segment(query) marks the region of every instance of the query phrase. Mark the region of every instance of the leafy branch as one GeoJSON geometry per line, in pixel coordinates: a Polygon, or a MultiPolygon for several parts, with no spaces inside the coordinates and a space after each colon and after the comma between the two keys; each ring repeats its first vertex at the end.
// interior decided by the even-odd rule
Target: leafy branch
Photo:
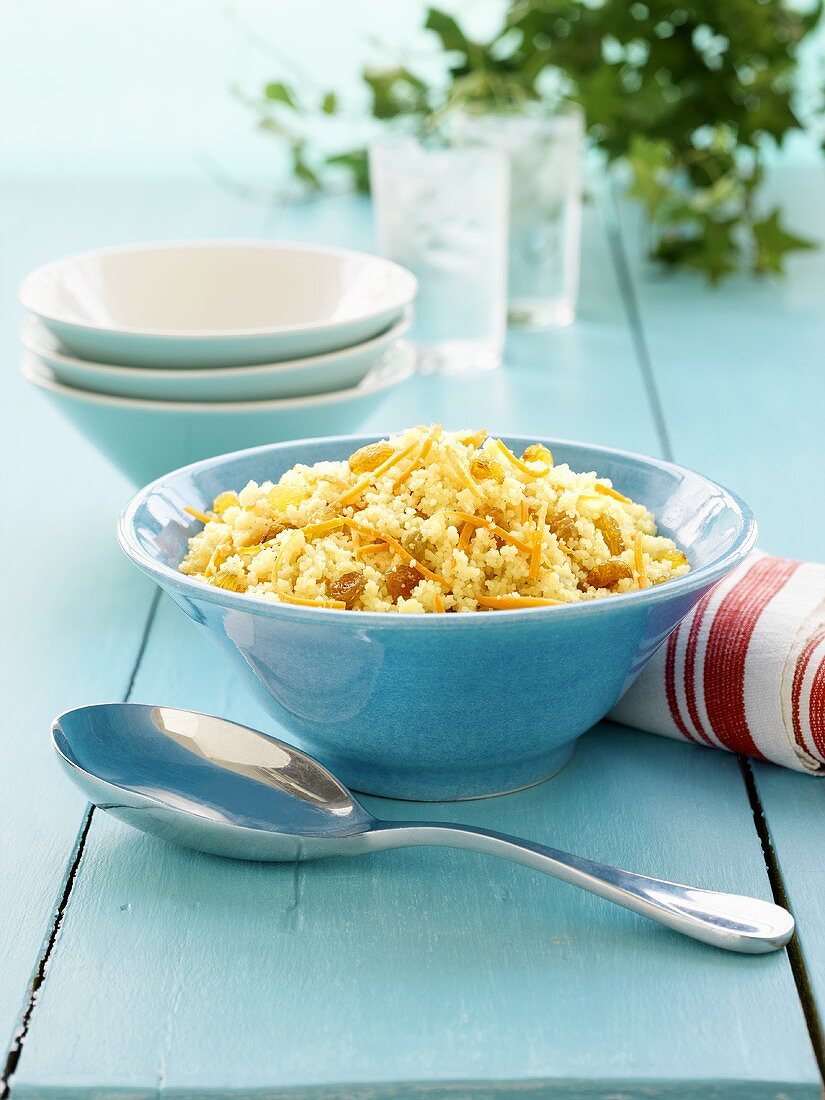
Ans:
{"type": "MultiPolygon", "coordinates": [[[[757,203],[766,149],[802,127],[792,103],[799,45],[821,18],[823,0],[803,12],[782,0],[513,0],[498,30],[487,42],[472,41],[451,14],[429,8],[425,24],[447,66],[444,84],[437,87],[403,64],[365,70],[363,77],[369,92],[369,115],[382,124],[404,117],[426,132],[444,127],[452,112],[517,112],[530,103],[548,103],[563,96],[582,105],[589,137],[609,161],[625,165],[631,196],[643,203],[655,232],[651,255],[667,267],[699,271],[713,284],[733,272],[746,271],[756,275],[781,273],[786,254],[814,245],[784,228],[779,209],[761,213],[757,203]]],[[[343,110],[335,92],[322,92],[315,102],[302,102],[294,87],[273,80],[255,105],[261,112],[261,125],[280,138],[290,150],[293,172],[308,188],[322,188],[329,169],[344,170],[361,191],[368,188],[366,151],[362,148],[323,154],[307,138],[307,120],[338,115],[343,110]]]]}

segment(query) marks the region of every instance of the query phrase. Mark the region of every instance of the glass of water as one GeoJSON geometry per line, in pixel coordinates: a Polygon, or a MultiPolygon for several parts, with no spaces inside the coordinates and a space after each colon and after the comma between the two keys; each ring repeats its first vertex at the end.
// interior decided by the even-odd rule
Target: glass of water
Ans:
{"type": "Polygon", "coordinates": [[[582,112],[572,103],[552,112],[526,108],[518,113],[462,115],[454,121],[454,140],[470,147],[493,147],[507,156],[510,167],[509,319],[513,324],[535,327],[565,326],[575,319],[579,281],[584,127],[582,112]]]}
{"type": "Polygon", "coordinates": [[[412,336],[418,345],[420,370],[460,373],[493,369],[501,364],[506,333],[509,191],[507,159],[497,150],[485,146],[461,147],[427,143],[410,136],[398,136],[376,144],[370,149],[370,179],[379,246],[383,254],[410,269],[420,281],[412,336]]]}

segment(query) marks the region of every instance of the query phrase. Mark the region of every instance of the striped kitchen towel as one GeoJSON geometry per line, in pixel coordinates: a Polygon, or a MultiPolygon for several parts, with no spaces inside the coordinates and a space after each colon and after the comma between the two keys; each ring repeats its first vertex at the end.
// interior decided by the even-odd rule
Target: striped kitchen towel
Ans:
{"type": "Polygon", "coordinates": [[[707,593],[660,648],[609,717],[642,730],[767,760],[809,774],[825,774],[825,565],[792,561],[755,552],[733,573],[707,593]]]}

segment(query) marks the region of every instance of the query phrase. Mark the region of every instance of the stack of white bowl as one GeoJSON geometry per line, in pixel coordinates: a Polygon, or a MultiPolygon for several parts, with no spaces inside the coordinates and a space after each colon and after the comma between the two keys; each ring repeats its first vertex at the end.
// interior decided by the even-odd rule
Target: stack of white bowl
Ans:
{"type": "Polygon", "coordinates": [[[417,285],[411,272],[385,259],[340,249],[292,244],[218,241],[135,246],[84,253],[51,262],[32,272],[21,285],[20,300],[30,314],[23,325],[23,373],[128,477],[141,484],[173,468],[217,454],[278,441],[355,431],[391,389],[414,373],[414,351],[402,338],[409,326],[417,285]]]}

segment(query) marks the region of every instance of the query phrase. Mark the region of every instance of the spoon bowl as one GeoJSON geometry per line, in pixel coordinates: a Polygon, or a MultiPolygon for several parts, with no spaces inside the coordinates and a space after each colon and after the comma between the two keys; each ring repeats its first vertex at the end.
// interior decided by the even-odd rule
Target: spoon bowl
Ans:
{"type": "Polygon", "coordinates": [[[79,708],[57,717],[52,728],[52,742],[63,767],[94,805],[136,828],[185,846],[222,856],[263,861],[291,861],[374,852],[388,848],[427,845],[466,848],[513,860],[588,890],[691,937],[728,950],[754,954],[780,949],[794,933],[793,916],[772,902],[687,886],[604,865],[542,845],[486,830],[440,822],[385,822],[375,819],[329,771],[307,754],[273,737],[225,720],[186,710],[151,705],[114,703],[79,708]]]}
{"type": "Polygon", "coordinates": [[[80,708],[61,715],[53,724],[52,739],[61,764],[93,804],[136,827],[188,847],[231,858],[286,862],[332,854],[340,839],[367,831],[375,820],[323,766],[291,746],[243,726],[196,712],[139,704],[104,704],[80,708]]]}

